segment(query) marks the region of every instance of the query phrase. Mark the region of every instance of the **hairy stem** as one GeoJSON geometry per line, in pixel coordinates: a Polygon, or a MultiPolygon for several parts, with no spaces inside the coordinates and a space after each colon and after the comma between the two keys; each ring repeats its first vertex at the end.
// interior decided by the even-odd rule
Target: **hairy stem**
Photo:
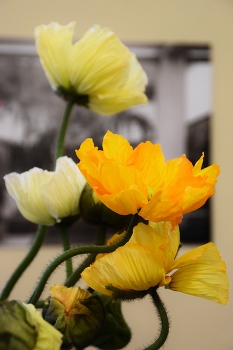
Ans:
{"type": "MultiPolygon", "coordinates": [[[[61,236],[62,234],[63,247],[63,251],[68,251],[70,248],[70,244],[68,235],[67,228],[60,226],[61,236]]],[[[70,278],[69,277],[72,273],[73,272],[72,259],[67,259],[66,262],[66,278],[70,278]]]]}
{"type": "Polygon", "coordinates": [[[52,261],[44,271],[36,288],[31,296],[28,301],[28,303],[36,304],[50,276],[56,268],[66,260],[71,258],[80,254],[84,254],[91,253],[95,254],[102,253],[109,253],[113,251],[117,248],[126,244],[132,235],[134,226],[138,223],[138,216],[136,213],[132,218],[126,233],[120,241],[114,244],[110,245],[102,245],[104,246],[95,245],[89,246],[91,245],[76,247],[71,249],[61,254],[52,261]]]}
{"type": "Polygon", "coordinates": [[[169,322],[167,312],[164,305],[159,296],[157,292],[157,288],[155,287],[151,289],[150,294],[152,298],[154,304],[158,312],[161,322],[161,328],[159,336],[155,342],[148,347],[147,347],[143,350],[157,350],[161,348],[165,342],[169,333],[169,322]]]}
{"type": "MultiPolygon", "coordinates": [[[[73,286],[77,283],[81,276],[81,274],[85,268],[89,266],[92,262],[93,263],[97,254],[89,254],[87,257],[78,267],[67,279],[64,285],[67,287],[69,287],[73,286]]],[[[97,245],[101,245],[104,244],[106,233],[106,226],[100,226],[99,231],[98,238],[96,243],[97,245]]]]}
{"type": "Polygon", "coordinates": [[[74,105],[74,101],[70,100],[67,103],[66,107],[62,121],[58,136],[55,153],[54,162],[54,166],[55,168],[56,160],[63,155],[64,144],[65,138],[66,133],[69,122],[70,117],[73,105],[74,105]]]}
{"type": "Polygon", "coordinates": [[[38,252],[43,242],[43,241],[47,227],[48,226],[40,225],[39,224],[38,228],[34,241],[27,254],[20,264],[17,267],[6,283],[1,293],[0,300],[1,301],[2,301],[9,297],[10,294],[15,285],[24,272],[33,260],[38,252]]]}

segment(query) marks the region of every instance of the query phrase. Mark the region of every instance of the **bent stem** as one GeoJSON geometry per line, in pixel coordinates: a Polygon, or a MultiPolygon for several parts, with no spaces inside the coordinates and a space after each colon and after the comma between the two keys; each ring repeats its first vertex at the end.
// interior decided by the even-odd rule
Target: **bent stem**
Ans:
{"type": "MultiPolygon", "coordinates": [[[[62,226],[60,229],[62,237],[63,245],[63,251],[66,251],[70,249],[70,244],[68,234],[67,228],[66,228],[62,226]]],[[[72,261],[71,259],[67,259],[66,262],[66,278],[69,278],[73,271],[72,261]]]]}
{"type": "Polygon", "coordinates": [[[56,161],[57,159],[63,155],[64,144],[65,138],[66,133],[69,122],[70,117],[73,105],[74,105],[74,101],[72,100],[68,100],[60,128],[57,141],[55,152],[54,163],[54,167],[55,169],[56,161]]]}
{"type": "MultiPolygon", "coordinates": [[[[75,285],[77,283],[81,276],[81,274],[85,268],[89,266],[92,262],[93,263],[97,254],[89,254],[87,257],[72,274],[69,276],[68,277],[64,285],[67,287],[71,287],[75,285]]],[[[99,229],[99,231],[98,238],[96,243],[97,245],[101,245],[104,244],[106,233],[106,227],[105,225],[101,225],[99,229]]]]}
{"type": "Polygon", "coordinates": [[[169,333],[169,322],[167,312],[164,305],[159,296],[157,292],[157,288],[155,287],[150,290],[150,295],[157,310],[161,321],[161,330],[159,336],[155,342],[148,347],[147,347],[143,350],[157,350],[161,348],[165,342],[169,333]]]}
{"type": "Polygon", "coordinates": [[[39,298],[50,276],[56,268],[66,260],[78,255],[81,254],[94,253],[92,254],[105,253],[109,253],[114,251],[114,250],[128,242],[128,241],[132,235],[134,226],[138,224],[138,214],[134,214],[132,218],[127,231],[125,235],[123,236],[121,240],[114,244],[110,245],[101,245],[103,246],[95,245],[91,245],[76,247],[64,252],[54,259],[47,267],[44,271],[38,284],[30,298],[29,297],[28,303],[31,303],[35,305],[39,298]]]}
{"type": "Polygon", "coordinates": [[[1,301],[2,301],[9,297],[10,294],[15,285],[24,272],[33,260],[37,254],[43,242],[46,230],[47,230],[47,226],[41,225],[39,225],[38,228],[34,241],[30,249],[25,257],[10,277],[6,283],[1,293],[0,300],[1,301]]]}

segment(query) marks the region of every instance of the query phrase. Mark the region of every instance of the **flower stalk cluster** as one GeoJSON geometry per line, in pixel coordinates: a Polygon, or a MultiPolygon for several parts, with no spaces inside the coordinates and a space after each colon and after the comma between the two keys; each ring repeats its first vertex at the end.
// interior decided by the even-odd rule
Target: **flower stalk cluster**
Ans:
{"type": "Polygon", "coordinates": [[[121,307],[124,301],[150,296],[161,320],[161,329],[158,338],[147,349],[161,349],[169,334],[169,324],[166,310],[158,294],[160,287],[200,297],[225,305],[228,300],[228,282],[225,265],[215,244],[210,242],[176,258],[180,243],[179,225],[184,215],[201,207],[213,194],[219,171],[217,163],[202,169],[204,153],[194,166],[185,156],[166,161],[160,146],[147,141],[140,144],[134,149],[125,138],[109,131],[104,136],[101,151],[96,147],[92,139],[86,139],[76,150],[78,164],[63,154],[66,132],[72,109],[76,104],[102,115],[110,115],[138,104],[146,104],[145,86],[147,82],[146,74],[134,55],[125,47],[111,30],[94,25],[79,41],[73,43],[74,22],[64,27],[54,22],[47,26],[42,25],[35,29],[36,47],[46,75],[53,90],[67,102],[56,145],[54,167],[52,171],[34,168],[22,174],[12,173],[4,177],[8,193],[14,199],[19,210],[26,219],[39,225],[35,240],[26,256],[6,283],[0,295],[0,343],[9,349],[27,349],[32,350],[84,348],[90,345],[107,350],[123,349],[131,340],[131,331],[124,318],[121,307]],[[43,272],[35,288],[26,304],[8,299],[13,288],[41,248],[45,232],[50,225],[59,228],[63,239],[63,252],[50,262],[43,272]],[[68,233],[69,227],[80,218],[99,227],[99,236],[95,245],[76,246],[71,248],[68,233]],[[66,263],[66,280],[50,287],[50,294],[44,302],[39,300],[52,273],[64,262],[66,263]],[[80,266],[73,268],[72,258],[82,254],[88,254],[80,266]],[[106,242],[105,237],[108,227],[114,228],[116,233],[106,242]],[[81,289],[77,284],[81,278],[88,285],[88,289],[81,289]],[[34,305],[43,307],[42,315],[36,311],[34,305]]]}

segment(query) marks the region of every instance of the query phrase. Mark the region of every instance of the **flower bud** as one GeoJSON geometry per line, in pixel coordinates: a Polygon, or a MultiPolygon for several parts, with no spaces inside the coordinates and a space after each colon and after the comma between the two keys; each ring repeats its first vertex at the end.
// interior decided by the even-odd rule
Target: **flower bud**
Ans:
{"type": "Polygon", "coordinates": [[[108,349],[115,350],[124,348],[129,342],[131,338],[131,333],[130,329],[124,319],[121,308],[121,299],[115,299],[111,297],[95,292],[100,298],[102,302],[106,312],[106,316],[104,324],[99,333],[97,337],[92,344],[92,345],[96,346],[101,349],[106,350],[108,349]]]}
{"type": "Polygon", "coordinates": [[[86,182],[83,176],[72,159],[65,156],[57,159],[55,171],[50,171],[34,168],[21,174],[16,173],[12,173],[4,176],[7,191],[15,201],[20,212],[26,219],[34,223],[48,225],[53,225],[56,223],[67,225],[73,222],[79,215],[79,199],[86,182]]]}
{"type": "Polygon", "coordinates": [[[15,350],[19,350],[59,350],[62,342],[62,334],[59,332],[42,318],[39,312],[37,312],[34,306],[29,304],[29,306],[18,301],[13,300],[8,302],[4,302],[0,304],[0,349],[15,350]]]}
{"type": "Polygon", "coordinates": [[[77,287],[68,288],[60,285],[53,285],[50,289],[51,296],[46,300],[42,313],[45,320],[51,324],[64,335],[62,349],[66,348],[72,345],[74,345],[79,348],[83,348],[92,343],[101,328],[104,321],[105,315],[103,307],[98,297],[93,295],[87,291],[77,287]]]}
{"type": "Polygon", "coordinates": [[[129,216],[124,215],[120,215],[108,208],[98,199],[95,193],[89,185],[90,184],[86,184],[80,198],[79,206],[80,214],[85,221],[91,224],[99,224],[101,223],[117,229],[122,229],[125,225],[126,221],[129,216]]]}

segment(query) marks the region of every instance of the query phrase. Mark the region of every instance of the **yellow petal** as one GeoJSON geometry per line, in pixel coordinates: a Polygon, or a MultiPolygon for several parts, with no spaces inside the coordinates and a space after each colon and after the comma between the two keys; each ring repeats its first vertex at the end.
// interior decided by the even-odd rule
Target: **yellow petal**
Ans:
{"type": "Polygon", "coordinates": [[[197,209],[203,205],[209,197],[214,194],[214,186],[219,170],[218,166],[214,165],[208,168],[201,170],[203,155],[194,167],[185,155],[165,162],[163,154],[159,145],[154,145],[149,141],[142,143],[132,151],[132,149],[127,140],[121,136],[107,132],[104,138],[103,147],[103,151],[98,150],[90,140],[84,141],[77,153],[80,159],[79,167],[87,181],[96,193],[99,199],[112,210],[122,215],[132,214],[137,213],[146,220],[157,222],[164,221],[171,221],[173,228],[182,221],[183,214],[197,209]]]}
{"type": "Polygon", "coordinates": [[[127,189],[120,191],[122,192],[117,193],[114,195],[110,195],[106,194],[102,195],[97,194],[98,197],[102,203],[103,203],[109,208],[115,212],[121,215],[124,215],[135,214],[138,212],[138,208],[147,203],[148,202],[146,197],[144,196],[142,192],[138,190],[137,186],[133,185],[127,189]]]}
{"type": "Polygon", "coordinates": [[[54,285],[50,287],[50,293],[51,297],[57,300],[63,304],[67,313],[68,313],[73,309],[75,308],[77,300],[83,300],[88,298],[92,295],[86,290],[84,290],[79,287],[72,287],[68,288],[62,285],[54,285]]]}
{"type": "Polygon", "coordinates": [[[69,62],[69,57],[71,49],[75,23],[74,21],[66,26],[59,25],[58,23],[51,22],[48,26],[44,25],[39,26],[35,28],[35,34],[36,46],[41,63],[44,69],[46,75],[53,89],[55,90],[59,87],[63,87],[68,90],[70,86],[70,81],[68,72],[69,62]]]}
{"type": "Polygon", "coordinates": [[[81,103],[95,112],[105,115],[114,114],[135,105],[142,104],[147,102],[147,98],[144,92],[147,81],[147,76],[137,59],[110,29],[104,28],[96,25],[89,29],[78,42],[72,44],[72,40],[74,32],[74,22],[66,26],[62,26],[57,23],[52,23],[47,26],[40,26],[35,29],[35,37],[37,50],[47,77],[53,89],[64,95],[70,95],[75,99],[77,103],[81,103]],[[84,96],[85,103],[81,101],[84,96]]]}
{"type": "Polygon", "coordinates": [[[97,260],[89,267],[84,270],[82,274],[82,277],[86,283],[94,289],[106,295],[110,295],[113,294],[104,287],[111,285],[119,289],[129,291],[134,291],[146,290],[153,286],[157,285],[164,275],[162,255],[158,249],[156,256],[150,251],[138,245],[130,243],[125,246],[117,249],[114,253],[108,254],[97,260]]]}
{"type": "Polygon", "coordinates": [[[226,304],[228,300],[228,292],[229,284],[226,272],[226,266],[219,253],[216,246],[212,243],[208,243],[185,254],[176,260],[170,269],[178,269],[171,277],[171,281],[168,287],[173,290],[200,297],[223,304],[226,304]]]}
{"type": "Polygon", "coordinates": [[[129,50],[123,45],[115,34],[111,30],[95,25],[87,31],[81,39],[74,44],[72,52],[70,64],[71,70],[71,79],[72,85],[78,88],[77,92],[81,94],[94,95],[116,90],[121,89],[127,80],[129,72],[131,54],[129,50]]]}
{"type": "Polygon", "coordinates": [[[135,148],[127,162],[127,166],[134,166],[138,171],[142,172],[145,184],[155,191],[160,188],[163,182],[163,177],[165,161],[164,156],[162,152],[160,144],[153,144],[149,141],[144,142],[146,143],[141,143],[135,148]]]}
{"type": "Polygon", "coordinates": [[[82,276],[85,282],[94,289],[106,295],[111,295],[111,291],[107,290],[105,286],[113,286],[118,289],[130,291],[134,291],[146,290],[153,286],[159,285],[160,282],[164,280],[167,266],[170,266],[174,259],[174,250],[178,251],[173,246],[178,244],[179,231],[171,233],[176,237],[171,244],[169,236],[171,225],[164,223],[160,223],[154,228],[141,223],[134,228],[133,234],[129,242],[112,253],[99,256],[97,260],[89,267],[83,271],[82,276]]]}
{"type": "Polygon", "coordinates": [[[133,152],[133,148],[132,147],[127,140],[120,135],[114,134],[108,130],[103,139],[103,146],[104,154],[107,159],[112,160],[118,161],[123,164],[125,164],[132,153],[133,152]]]}

